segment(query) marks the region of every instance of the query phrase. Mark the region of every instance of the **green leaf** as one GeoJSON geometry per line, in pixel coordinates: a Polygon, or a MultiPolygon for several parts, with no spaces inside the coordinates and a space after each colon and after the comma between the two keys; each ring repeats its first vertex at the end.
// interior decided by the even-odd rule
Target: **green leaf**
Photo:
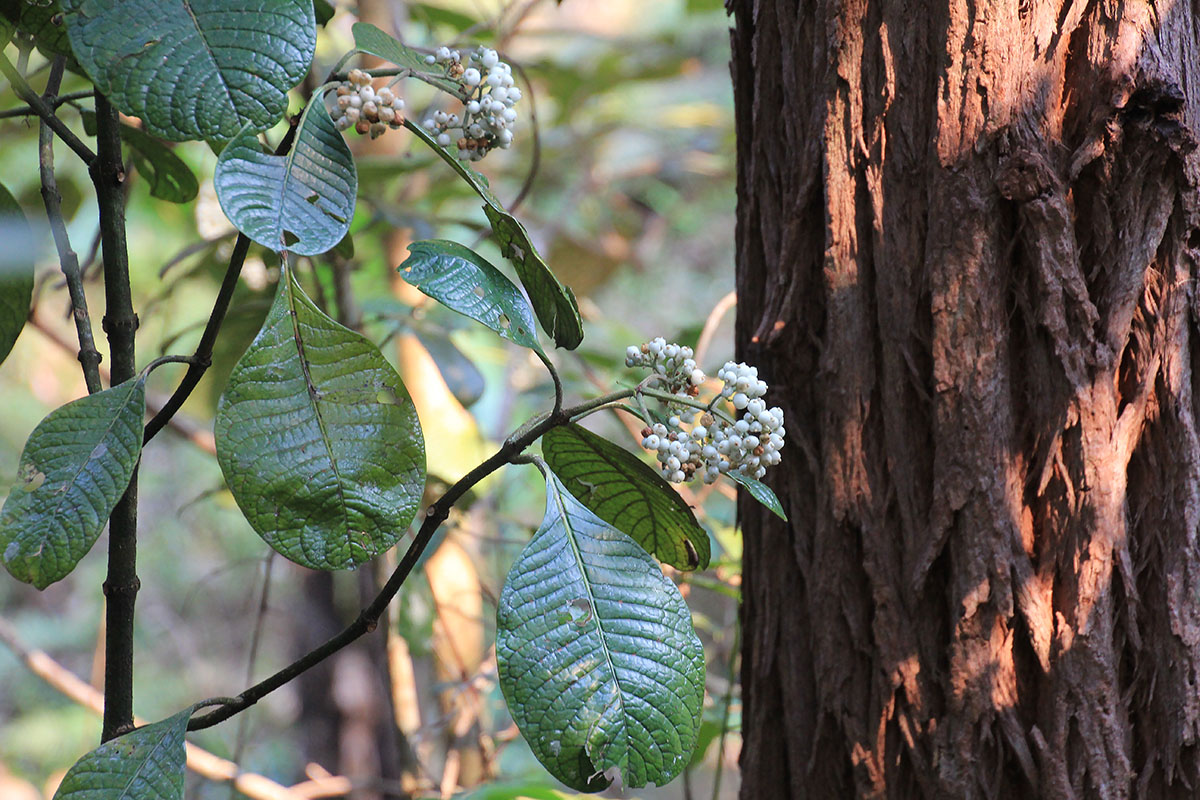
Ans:
{"type": "Polygon", "coordinates": [[[5,17],[15,28],[32,36],[40,49],[52,55],[72,56],[72,50],[60,16],[61,8],[58,0],[39,0],[35,3],[28,0],[0,0],[0,16],[5,17]]]}
{"type": "Polygon", "coordinates": [[[557,278],[536,249],[523,225],[505,209],[486,184],[486,179],[461,162],[438,144],[427,131],[417,124],[405,124],[411,131],[453,168],[485,201],[484,209],[499,243],[502,254],[514,264],[520,279],[528,294],[543,330],[552,336],[557,346],[569,349],[577,348],[583,337],[582,322],[573,292],[557,278]]]}
{"type": "Polygon", "coordinates": [[[406,46],[374,25],[363,22],[357,22],[351,27],[356,50],[373,55],[399,66],[420,74],[431,84],[455,96],[461,96],[463,85],[457,81],[445,76],[441,68],[426,63],[422,54],[406,46]]]}
{"type": "Polygon", "coordinates": [[[24,216],[17,201],[4,186],[0,184],[0,242],[5,243],[0,250],[0,364],[7,357],[24,327],[29,315],[34,281],[34,264],[37,248],[33,233],[24,216]]]}
{"type": "Polygon", "coordinates": [[[576,789],[596,792],[609,784],[613,768],[619,769],[625,786],[665,785],[685,767],[696,740],[704,691],[705,659],[687,607],[674,584],[664,577],[659,566],[637,543],[584,508],[551,473],[547,475],[547,504],[544,522],[510,569],[499,603],[496,646],[500,684],[513,717],[536,757],[557,779],[576,789]]]}
{"type": "Polygon", "coordinates": [[[188,203],[198,194],[198,182],[190,168],[170,149],[138,128],[121,124],[121,137],[130,149],[132,158],[139,172],[149,181],[151,196],[174,203],[188,203]]]}
{"type": "Polygon", "coordinates": [[[66,28],[77,59],[99,89],[124,113],[141,118],[149,134],[170,140],[228,140],[247,127],[258,132],[274,124],[287,109],[287,92],[304,78],[314,57],[316,30],[312,0],[274,0],[265,6],[233,0],[62,0],[66,28]]]}
{"type": "Polygon", "coordinates": [[[145,405],[145,379],[141,375],[109,389],[77,400],[56,409],[38,424],[28,439],[19,462],[16,483],[0,512],[0,558],[13,577],[42,589],[68,575],[97,539],[117,502],[128,487],[141,451],[145,405]]]}
{"type": "Polygon", "coordinates": [[[312,569],[352,568],[393,546],[405,533],[417,510],[425,479],[425,451],[416,409],[399,377],[373,343],[324,315],[301,290],[291,268],[284,268],[278,294],[260,332],[232,372],[218,408],[215,429],[218,459],[230,490],[253,528],[271,547],[288,558],[312,569]]]}
{"type": "Polygon", "coordinates": [[[538,341],[533,314],[527,302],[515,285],[496,268],[472,250],[454,242],[443,240],[428,240],[409,244],[410,256],[397,268],[402,277],[409,283],[453,310],[484,324],[504,338],[539,353],[543,352],[538,341]]]}
{"type": "Polygon", "coordinates": [[[788,519],[778,498],[771,488],[756,479],[731,471],[724,474],[728,477],[746,488],[752,497],[784,521],[788,519]]]}
{"type": "Polygon", "coordinates": [[[630,536],[645,549],[677,570],[707,569],[710,557],[709,535],[698,523],[688,505],[655,470],[624,449],[578,425],[572,424],[551,429],[542,437],[542,450],[547,463],[571,494],[602,519],[630,536]]]}
{"type": "Polygon", "coordinates": [[[314,8],[316,24],[322,26],[326,25],[336,12],[336,8],[327,0],[314,0],[314,8]]]}
{"type": "Polygon", "coordinates": [[[54,800],[182,800],[184,792],[186,757],[185,740],[186,728],[193,709],[189,708],[165,720],[141,727],[107,742],[80,758],[67,772],[54,796],[54,800]]]}
{"type": "Polygon", "coordinates": [[[285,250],[302,255],[313,255],[325,252],[336,246],[348,231],[354,212],[357,178],[352,155],[319,96],[309,103],[303,114],[292,149],[285,157],[264,152],[253,129],[247,128],[225,147],[218,160],[214,176],[214,184],[223,210],[236,227],[256,242],[277,251],[285,250]]]}

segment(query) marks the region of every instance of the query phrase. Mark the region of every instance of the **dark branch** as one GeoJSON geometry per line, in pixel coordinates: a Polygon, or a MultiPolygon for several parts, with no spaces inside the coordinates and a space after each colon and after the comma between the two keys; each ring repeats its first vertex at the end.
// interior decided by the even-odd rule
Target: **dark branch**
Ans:
{"type": "MultiPolygon", "coordinates": [[[[161,409],[145,426],[144,443],[148,442],[168,424],[194,390],[211,364],[213,349],[222,324],[230,306],[251,241],[245,234],[239,233],[224,277],[211,313],[188,368],[178,387],[161,409]]],[[[293,141],[299,118],[293,120],[289,129],[275,150],[277,156],[287,152],[293,141]]]]}
{"type": "Polygon", "coordinates": [[[549,415],[518,437],[509,439],[499,450],[450,487],[445,494],[427,508],[425,519],[399,564],[371,603],[363,609],[353,623],[312,651],[209,713],[193,718],[188,725],[189,731],[211,727],[251,706],[264,697],[372,630],[415,566],[437,530],[447,517],[454,504],[480,480],[515,459],[531,444],[550,429],[565,423],[569,418],[569,412],[549,415]]]}
{"type": "MultiPolygon", "coordinates": [[[[54,139],[51,130],[43,119],[39,127],[39,161],[42,196],[59,261],[68,288],[79,344],[78,356],[89,393],[95,393],[102,389],[99,366],[102,359],[96,347],[78,258],[70,243],[62,210],[62,198],[58,187],[54,170],[54,139]]],[[[45,98],[46,102],[53,103],[62,78],[65,59],[60,56],[53,62],[47,84],[45,98]]]]}
{"type": "Polygon", "coordinates": [[[15,92],[54,132],[69,147],[89,166],[95,161],[96,155],[55,114],[53,109],[32,90],[9,59],[0,52],[0,71],[10,82],[15,92]]]}

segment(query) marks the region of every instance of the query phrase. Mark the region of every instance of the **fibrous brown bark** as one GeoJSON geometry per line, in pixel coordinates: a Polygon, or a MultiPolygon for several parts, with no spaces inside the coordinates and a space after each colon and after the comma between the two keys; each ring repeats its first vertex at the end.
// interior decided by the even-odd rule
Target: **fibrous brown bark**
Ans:
{"type": "Polygon", "coordinates": [[[1200,544],[1200,437],[1197,433],[1198,312],[1193,275],[1200,237],[1195,197],[1200,84],[1200,13],[1182,0],[818,0],[800,3],[730,0],[739,156],[738,348],[773,387],[768,399],[785,409],[788,436],[783,465],[767,475],[792,519],[786,526],[744,499],[744,798],[916,797],[1183,798],[1200,792],[1200,544]]]}

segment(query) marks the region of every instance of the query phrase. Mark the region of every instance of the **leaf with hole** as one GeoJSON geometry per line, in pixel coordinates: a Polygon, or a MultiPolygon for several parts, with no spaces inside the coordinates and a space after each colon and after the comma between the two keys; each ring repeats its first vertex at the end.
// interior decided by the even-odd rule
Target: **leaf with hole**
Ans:
{"type": "Polygon", "coordinates": [[[287,91],[299,83],[308,72],[315,50],[316,28],[312,0],[275,0],[264,6],[229,0],[62,0],[65,26],[77,59],[97,86],[121,112],[143,119],[147,133],[169,140],[229,140],[245,128],[260,132],[275,123],[287,109],[287,91]]]}
{"type": "Polygon", "coordinates": [[[705,660],[687,607],[674,584],[663,575],[659,566],[636,542],[589,511],[551,473],[547,475],[547,501],[545,519],[509,571],[498,606],[496,647],[500,685],[515,721],[538,760],[559,780],[578,790],[597,791],[608,785],[614,770],[619,770],[625,787],[663,786],[686,766],[697,737],[704,691],[705,660]]]}
{"type": "Polygon", "coordinates": [[[688,505],[655,470],[627,451],[579,425],[572,424],[551,429],[542,437],[542,450],[547,463],[571,494],[599,517],[628,535],[662,561],[680,570],[705,569],[710,561],[710,546],[708,534],[699,524],[688,505]]]}
{"type": "Polygon", "coordinates": [[[35,260],[38,248],[32,231],[17,201],[4,186],[0,184],[0,241],[5,245],[0,250],[0,364],[7,357],[24,327],[29,316],[34,280],[35,260]]]}
{"type": "Polygon", "coordinates": [[[186,758],[185,731],[193,709],[189,708],[165,720],[138,728],[102,744],[82,757],[67,771],[54,796],[54,800],[183,800],[186,758]]]}
{"type": "Polygon", "coordinates": [[[111,512],[129,484],[141,452],[145,403],[145,379],[140,375],[110,389],[71,402],[50,413],[31,433],[20,458],[16,482],[0,513],[0,558],[13,577],[42,589],[69,574],[98,538],[111,512]]]}
{"type": "Polygon", "coordinates": [[[290,266],[282,271],[279,291],[260,332],[234,369],[218,407],[215,430],[218,459],[230,490],[252,527],[273,549],[299,564],[316,569],[352,568],[388,549],[403,537],[417,510],[425,482],[425,448],[415,408],[402,381],[372,342],[325,316],[302,291],[290,266]]]}
{"type": "Polygon", "coordinates": [[[399,273],[409,283],[453,310],[484,324],[502,337],[542,354],[537,337],[533,315],[527,301],[514,284],[495,267],[472,250],[454,242],[443,240],[428,240],[409,244],[410,256],[398,268],[399,273]]]}
{"type": "Polygon", "coordinates": [[[732,471],[725,473],[728,477],[746,488],[752,497],[780,518],[786,522],[788,519],[778,498],[770,487],[756,479],[732,471]]]}
{"type": "Polygon", "coordinates": [[[265,153],[255,133],[248,127],[224,148],[218,160],[214,176],[214,184],[222,209],[235,226],[257,243],[277,251],[286,250],[301,255],[316,255],[334,248],[347,233],[354,212],[357,178],[352,155],[319,96],[314,97],[303,113],[292,148],[286,156],[265,153]]]}
{"type": "Polygon", "coordinates": [[[351,27],[356,50],[373,55],[421,75],[423,80],[455,96],[460,96],[464,87],[460,82],[445,76],[442,66],[427,64],[422,54],[406,46],[374,25],[364,22],[357,22],[351,27]]]}
{"type": "Polygon", "coordinates": [[[552,336],[557,346],[572,350],[579,345],[583,337],[582,322],[573,292],[555,276],[537,250],[523,225],[505,209],[488,187],[485,178],[465,165],[443,148],[419,125],[406,122],[406,127],[411,131],[453,168],[485,201],[484,209],[501,249],[501,253],[512,262],[527,293],[543,329],[552,336]]]}

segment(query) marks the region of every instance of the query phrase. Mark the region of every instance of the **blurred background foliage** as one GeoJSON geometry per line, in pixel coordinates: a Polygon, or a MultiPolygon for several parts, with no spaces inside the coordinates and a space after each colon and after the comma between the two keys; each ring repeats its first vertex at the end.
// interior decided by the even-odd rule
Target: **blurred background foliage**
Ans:
{"type": "MultiPolygon", "coordinates": [[[[710,372],[731,356],[734,166],[727,19],[719,0],[340,1],[321,32],[309,90],[351,44],[350,25],[367,19],[415,46],[488,43],[515,65],[528,101],[514,148],[493,153],[480,165],[497,193],[526,224],[554,269],[578,293],[588,335],[578,351],[553,353],[572,397],[588,396],[633,378],[622,367],[624,347],[658,335],[693,345],[710,372]]],[[[295,790],[292,796],[528,798],[569,798],[535,761],[510,720],[497,684],[493,642],[496,599],[510,563],[542,518],[544,490],[534,469],[509,468],[486,482],[453,514],[424,564],[393,603],[387,630],[372,635],[237,718],[193,737],[202,748],[295,790]]],[[[224,380],[264,317],[278,274],[274,254],[252,250],[208,375],[172,428],[145,450],[141,478],[136,710],[156,720],[201,697],[232,694],[283,665],[350,621],[395,560],[348,573],[312,573],[273,556],[239,515],[212,455],[211,420],[224,380]]],[[[394,274],[410,240],[435,237],[462,241],[501,265],[476,196],[402,131],[373,142],[353,136],[361,193],[350,237],[334,254],[300,262],[306,287],[328,311],[382,345],[415,397],[426,434],[433,496],[484,457],[518,423],[549,406],[552,389],[531,355],[412,292],[394,274]]],[[[50,797],[64,770],[99,740],[99,717],[34,675],[16,654],[20,646],[40,649],[95,688],[102,684],[104,538],[71,576],[41,593],[6,577],[0,584],[0,742],[0,797],[50,797]]],[[[198,197],[181,205],[157,200],[135,162],[128,185],[128,224],[140,364],[161,353],[191,353],[216,294],[234,238],[210,188],[215,155],[203,142],[171,146],[200,180],[198,197]]],[[[736,796],[739,706],[735,684],[740,546],[731,493],[723,483],[684,495],[713,538],[713,566],[701,574],[670,573],[688,597],[709,663],[702,742],[685,776],[666,788],[605,793],[611,797],[688,798],[736,796]]],[[[0,494],[12,485],[21,445],[41,416],[84,393],[65,288],[46,233],[30,323],[0,371],[0,494]]],[[[30,118],[2,113],[20,105],[7,85],[0,89],[0,179],[45,233],[37,169],[37,126],[30,118]]],[[[84,167],[60,144],[56,164],[72,241],[85,266],[94,321],[103,313],[94,200],[84,167]]],[[[633,449],[630,418],[590,418],[592,428],[633,449]]],[[[188,797],[235,798],[231,785],[189,776],[188,797]]],[[[400,87],[414,117],[439,101],[425,86],[411,82],[400,87]]],[[[166,398],[182,370],[169,366],[151,376],[151,405],[166,398]]],[[[63,107],[62,118],[82,135],[90,97],[63,107]]],[[[26,68],[39,91],[48,62],[35,49],[26,68]]],[[[87,90],[87,81],[68,73],[62,93],[87,90]]]]}

